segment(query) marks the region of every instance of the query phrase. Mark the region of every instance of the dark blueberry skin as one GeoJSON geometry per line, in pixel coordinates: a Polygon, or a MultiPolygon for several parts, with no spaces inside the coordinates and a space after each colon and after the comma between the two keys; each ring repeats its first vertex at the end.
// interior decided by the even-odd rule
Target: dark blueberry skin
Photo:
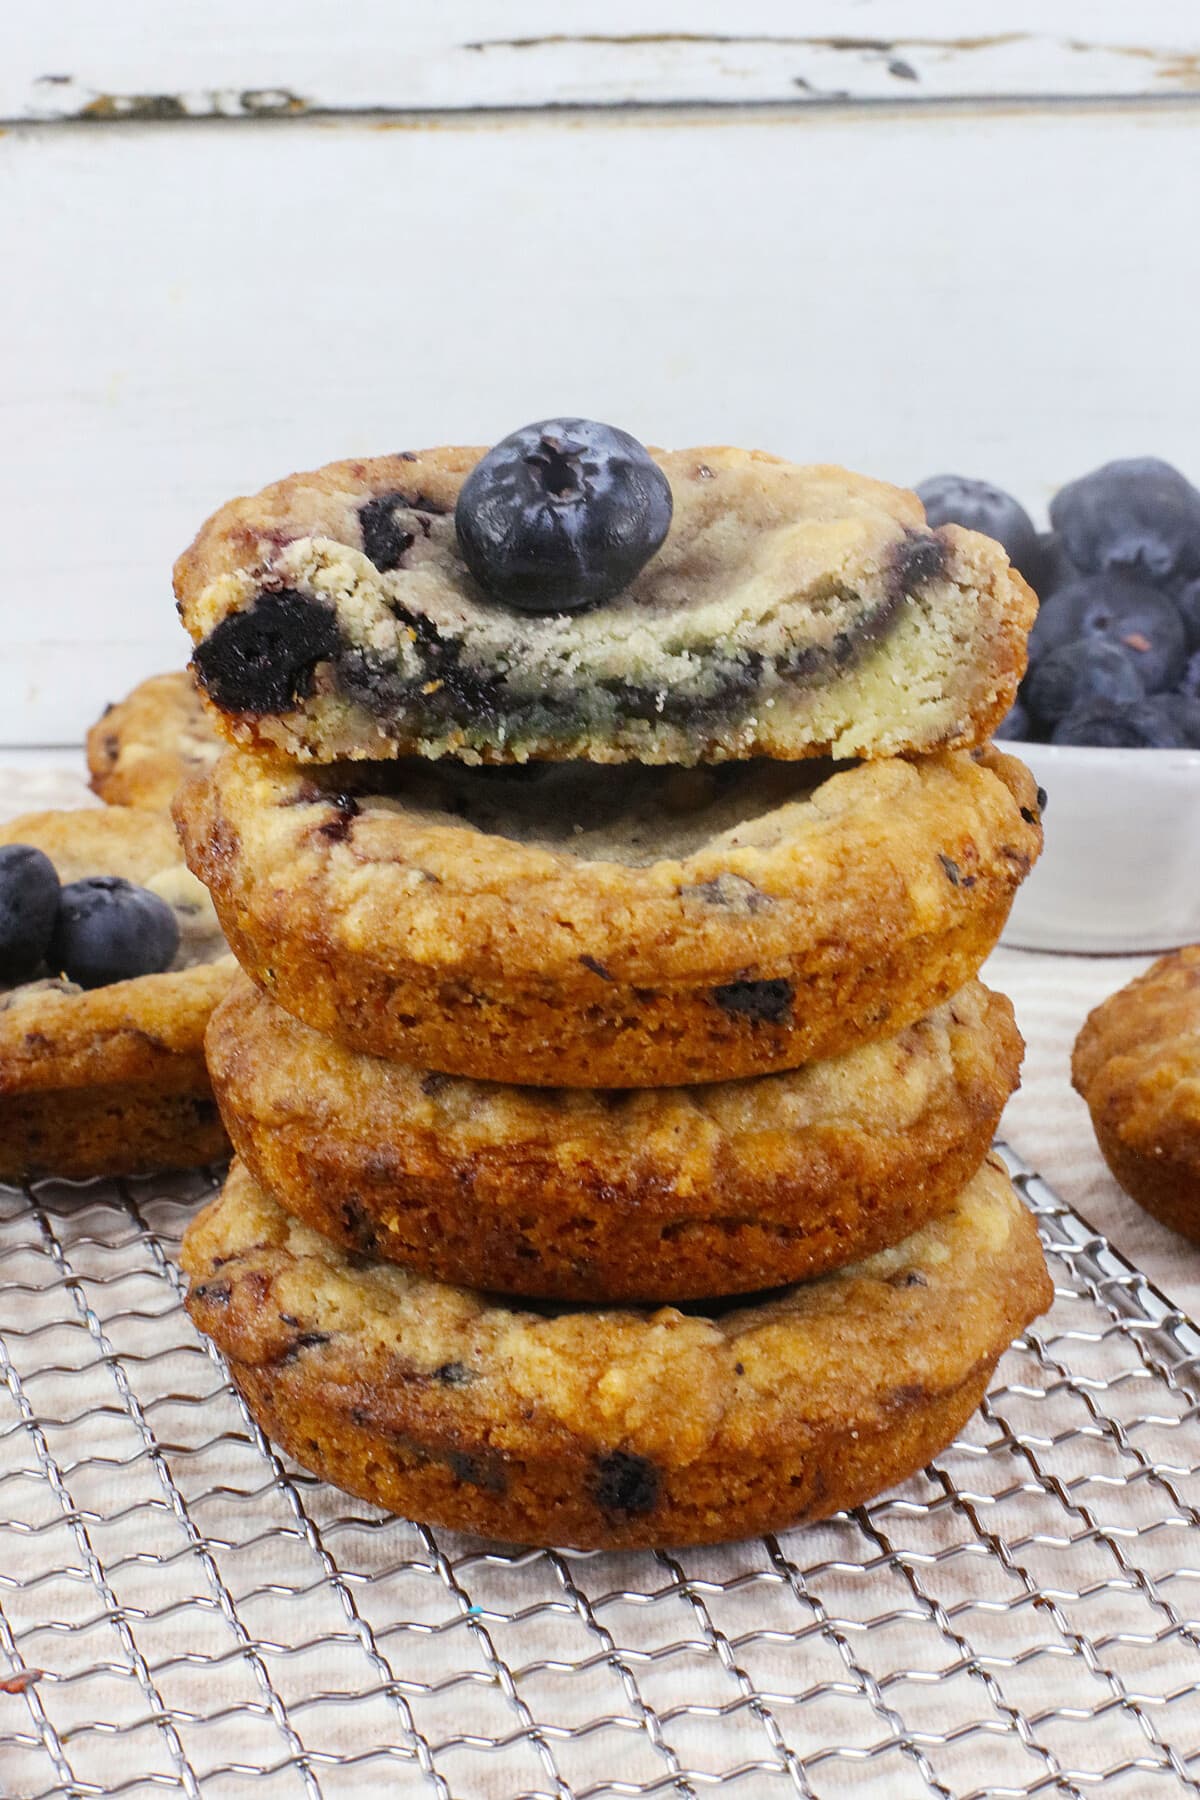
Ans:
{"type": "Polygon", "coordinates": [[[42,851],[29,845],[14,844],[0,848],[0,983],[13,984],[29,979],[43,963],[58,912],[60,885],[54,865],[42,851]]]}
{"type": "Polygon", "coordinates": [[[1032,727],[1029,715],[1022,701],[1018,699],[996,729],[994,735],[996,739],[1007,741],[1029,741],[1032,735],[1032,727]]]}
{"type": "Polygon", "coordinates": [[[1200,693],[1178,692],[1157,697],[1158,705],[1167,711],[1180,735],[1181,742],[1189,748],[1200,749],[1200,693]]]}
{"type": "Polygon", "coordinates": [[[1172,748],[1187,747],[1182,723],[1175,716],[1168,696],[1156,696],[1125,706],[1114,706],[1109,703],[1093,701],[1076,708],[1055,726],[1050,742],[1059,745],[1130,748],[1172,748]]]}
{"type": "Polygon", "coordinates": [[[47,956],[50,966],[86,990],[165,970],[174,958],[179,944],[179,925],[175,913],[160,897],[122,878],[113,876],[92,876],[62,887],[59,909],[47,956]]]}
{"type": "Polygon", "coordinates": [[[1173,687],[1182,676],[1187,655],[1186,634],[1176,603],[1169,597],[1128,576],[1112,573],[1080,577],[1048,598],[1040,608],[1029,641],[1030,662],[1036,667],[1048,653],[1076,639],[1095,637],[1108,638],[1132,653],[1146,693],[1153,693],[1173,687]]]}
{"type": "Polygon", "coordinates": [[[1070,641],[1045,655],[1028,674],[1022,692],[1029,711],[1042,727],[1049,728],[1081,705],[1102,702],[1116,707],[1143,699],[1145,691],[1133,653],[1110,639],[1095,637],[1070,641]]]}
{"type": "Polygon", "coordinates": [[[1188,635],[1189,646],[1196,651],[1200,651],[1200,576],[1177,587],[1174,597],[1188,635]]]}
{"type": "Polygon", "coordinates": [[[915,490],[924,505],[928,522],[933,527],[953,523],[981,533],[1001,543],[1012,563],[1031,584],[1035,587],[1041,564],[1038,535],[1029,516],[1017,500],[1002,490],[984,481],[957,475],[938,475],[921,482],[915,490]]]}
{"type": "Polygon", "coordinates": [[[1192,699],[1200,699],[1200,649],[1190,656],[1182,679],[1177,688],[1177,693],[1192,699]]]}
{"type": "Polygon", "coordinates": [[[469,474],[461,490],[454,514],[459,545],[470,572],[489,596],[520,611],[562,613],[607,601],[625,589],[662,544],[670,525],[673,503],[668,479],[639,442],[626,433],[595,421],[565,418],[538,422],[511,434],[494,447],[469,474]]]}
{"type": "Polygon", "coordinates": [[[1050,504],[1050,519],[1070,560],[1084,571],[1123,570],[1153,582],[1200,571],[1200,492],[1174,467],[1156,458],[1133,458],[1108,463],[1062,488],[1050,504]]]}
{"type": "Polygon", "coordinates": [[[1043,601],[1061,588],[1078,579],[1080,572],[1067,556],[1060,539],[1055,532],[1044,532],[1038,537],[1039,555],[1037,578],[1030,583],[1043,601]]]}

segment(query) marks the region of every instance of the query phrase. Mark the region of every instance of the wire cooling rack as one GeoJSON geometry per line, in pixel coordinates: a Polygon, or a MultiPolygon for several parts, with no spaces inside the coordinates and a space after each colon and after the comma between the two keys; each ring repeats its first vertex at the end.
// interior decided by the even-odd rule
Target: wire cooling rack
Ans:
{"type": "Polygon", "coordinates": [[[1200,1469],[1197,1465],[1200,1332],[1091,1228],[1009,1158],[1042,1229],[1057,1287],[1056,1305],[1003,1360],[990,1398],[959,1441],[919,1476],[874,1504],[820,1526],[717,1550],[612,1555],[508,1550],[394,1519],[325,1487],[276,1454],[247,1419],[216,1356],[188,1323],[173,1259],[186,1218],[211,1185],[202,1175],[152,1182],[0,1190],[0,1680],[0,1792],[6,1796],[387,1794],[461,1800],[584,1800],[722,1794],[1002,1800],[1031,1795],[1200,1796],[1200,1469]]]}

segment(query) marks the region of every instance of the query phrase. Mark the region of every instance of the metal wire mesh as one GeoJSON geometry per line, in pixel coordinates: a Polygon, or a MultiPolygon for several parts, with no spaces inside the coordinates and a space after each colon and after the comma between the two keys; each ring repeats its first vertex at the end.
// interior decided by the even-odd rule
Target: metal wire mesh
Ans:
{"type": "Polygon", "coordinates": [[[0,1191],[0,1677],[43,1670],[23,1691],[0,1695],[0,1791],[8,1795],[331,1795],[372,1792],[466,1800],[599,1800],[656,1795],[974,1797],[1200,1794],[1200,1468],[1196,1460],[1200,1331],[1042,1183],[1008,1158],[1038,1217],[1058,1288],[1055,1308],[1005,1358],[988,1401],[953,1447],[899,1491],[822,1526],[721,1549],[652,1555],[506,1550],[388,1517],[317,1482],[274,1452],[247,1418],[216,1357],[183,1314],[173,1255],[206,1177],[0,1191]]]}

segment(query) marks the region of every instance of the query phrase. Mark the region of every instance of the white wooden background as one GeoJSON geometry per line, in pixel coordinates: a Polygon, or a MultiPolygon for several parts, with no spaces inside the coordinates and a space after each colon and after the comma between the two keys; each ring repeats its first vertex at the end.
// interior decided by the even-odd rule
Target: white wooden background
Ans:
{"type": "Polygon", "coordinates": [[[1200,280],[1200,13],[1191,0],[562,0],[109,0],[0,3],[0,525],[4,549],[0,745],[72,743],[107,698],[186,654],[168,590],[171,560],[209,510],[229,495],[335,456],[453,440],[487,441],[542,413],[579,409],[663,442],[735,441],[850,464],[906,481],[949,466],[1007,483],[1038,509],[1059,481],[1111,455],[1158,452],[1200,478],[1200,389],[1196,319],[1200,280]]]}

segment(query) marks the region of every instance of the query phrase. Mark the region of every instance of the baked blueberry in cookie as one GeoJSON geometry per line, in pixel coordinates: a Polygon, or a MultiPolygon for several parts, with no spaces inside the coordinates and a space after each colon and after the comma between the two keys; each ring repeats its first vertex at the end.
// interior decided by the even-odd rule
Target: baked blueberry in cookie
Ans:
{"type": "Polygon", "coordinates": [[[726,448],[647,452],[627,434],[591,421],[555,419],[514,434],[491,451],[454,447],[329,465],[223,507],[176,564],[180,612],[195,645],[192,668],[224,736],[316,761],[452,755],[471,762],[565,761],[691,763],[752,757],[874,756],[982,743],[1010,707],[1022,669],[1034,598],[997,543],[951,523],[931,530],[915,495],[834,467],[802,467],[762,453],[726,448]]]}

